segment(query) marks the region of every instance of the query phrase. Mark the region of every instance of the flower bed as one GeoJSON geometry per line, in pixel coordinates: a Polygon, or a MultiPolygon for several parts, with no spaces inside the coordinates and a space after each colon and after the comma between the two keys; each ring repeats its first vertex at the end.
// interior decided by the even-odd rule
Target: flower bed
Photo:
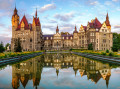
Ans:
{"type": "Polygon", "coordinates": [[[18,56],[30,54],[41,52],[44,52],[42,51],[38,51],[32,52],[29,51],[25,52],[12,52],[0,53],[0,59],[5,58],[18,56]]]}

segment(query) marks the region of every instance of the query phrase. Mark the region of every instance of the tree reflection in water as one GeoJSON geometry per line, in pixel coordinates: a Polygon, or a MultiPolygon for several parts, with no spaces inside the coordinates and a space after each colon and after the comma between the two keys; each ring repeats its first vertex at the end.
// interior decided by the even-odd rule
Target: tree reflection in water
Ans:
{"type": "Polygon", "coordinates": [[[86,75],[88,80],[91,79],[92,82],[95,82],[95,84],[102,78],[106,81],[106,85],[108,88],[109,81],[111,74],[111,69],[109,65],[110,64],[104,64],[100,62],[79,56],[70,54],[44,54],[46,55],[39,56],[31,59],[24,62],[19,63],[12,66],[12,87],[14,88],[18,88],[20,85],[20,81],[24,88],[25,88],[29,80],[32,80],[33,82],[33,87],[35,87],[39,86],[41,78],[41,74],[44,67],[52,67],[56,69],[56,76],[59,76],[59,69],[67,68],[72,67],[73,67],[73,71],[75,72],[75,77],[78,71],[80,72],[81,77],[85,75],[86,75]]]}

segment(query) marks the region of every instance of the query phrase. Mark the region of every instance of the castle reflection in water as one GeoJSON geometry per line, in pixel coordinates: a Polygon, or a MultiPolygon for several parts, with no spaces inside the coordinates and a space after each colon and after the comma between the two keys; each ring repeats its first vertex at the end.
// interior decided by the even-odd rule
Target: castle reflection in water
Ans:
{"type": "Polygon", "coordinates": [[[59,69],[67,68],[72,67],[73,67],[73,71],[75,72],[75,77],[78,70],[81,76],[87,75],[88,81],[89,79],[93,82],[95,82],[95,84],[102,78],[106,81],[106,85],[108,88],[109,81],[111,74],[111,66],[110,68],[109,64],[104,64],[100,62],[88,59],[83,57],[70,54],[45,54],[31,59],[17,64],[14,64],[12,67],[12,87],[14,88],[18,88],[20,85],[20,81],[24,88],[25,88],[29,80],[32,80],[33,82],[33,87],[35,87],[39,86],[41,78],[41,74],[43,69],[44,68],[48,67],[46,68],[52,67],[56,69],[56,76],[59,76],[59,69]]]}

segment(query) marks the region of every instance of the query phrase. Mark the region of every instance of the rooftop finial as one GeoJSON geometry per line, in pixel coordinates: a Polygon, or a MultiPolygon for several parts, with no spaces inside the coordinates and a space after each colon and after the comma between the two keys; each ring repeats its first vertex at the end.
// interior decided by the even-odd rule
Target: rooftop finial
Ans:
{"type": "Polygon", "coordinates": [[[35,16],[37,19],[37,7],[36,10],[35,16]]]}

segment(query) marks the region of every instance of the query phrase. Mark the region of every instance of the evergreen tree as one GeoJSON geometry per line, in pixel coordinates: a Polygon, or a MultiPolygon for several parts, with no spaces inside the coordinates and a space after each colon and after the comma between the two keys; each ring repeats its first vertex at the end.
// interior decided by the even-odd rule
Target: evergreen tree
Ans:
{"type": "Polygon", "coordinates": [[[19,38],[15,40],[15,52],[21,52],[22,50],[20,39],[21,38],[19,38]]]}
{"type": "Polygon", "coordinates": [[[4,45],[3,47],[3,42],[1,42],[0,45],[0,53],[4,52],[5,50],[4,45]]]}
{"type": "Polygon", "coordinates": [[[88,50],[93,50],[93,46],[91,42],[89,45],[88,43],[88,50]]]}

